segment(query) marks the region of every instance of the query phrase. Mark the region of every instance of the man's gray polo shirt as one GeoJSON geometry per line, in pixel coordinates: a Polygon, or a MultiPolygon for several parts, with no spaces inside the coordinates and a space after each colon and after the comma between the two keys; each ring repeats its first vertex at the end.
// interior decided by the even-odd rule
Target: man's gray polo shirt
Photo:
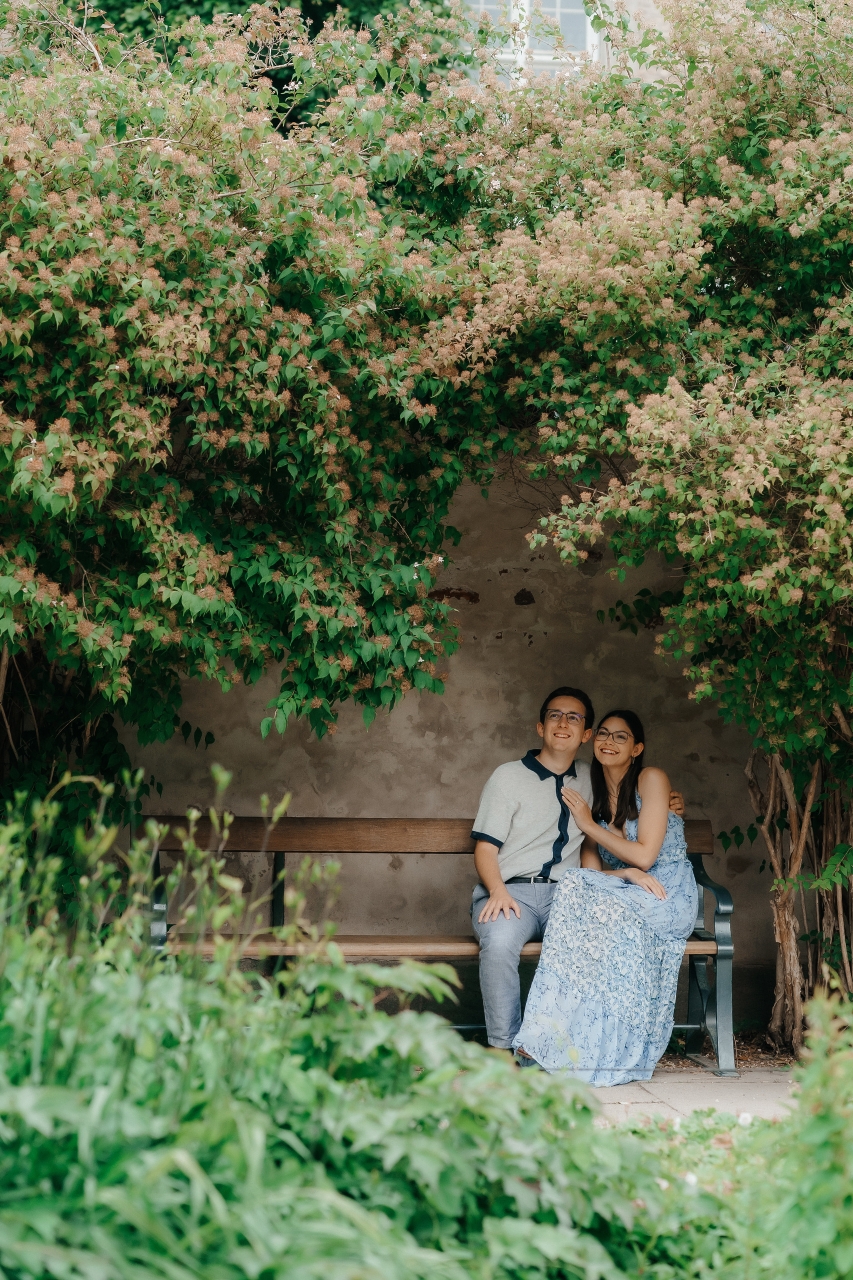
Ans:
{"type": "Polygon", "coordinates": [[[500,871],[505,882],[516,876],[543,876],[558,880],[566,868],[580,866],[580,851],[584,837],[561,796],[563,785],[569,785],[591,803],[592,794],[589,764],[576,760],[566,774],[554,774],[539,762],[536,750],[531,750],[519,761],[508,762],[495,770],[484,787],[472,835],[473,839],[486,841],[497,847],[500,871]]]}

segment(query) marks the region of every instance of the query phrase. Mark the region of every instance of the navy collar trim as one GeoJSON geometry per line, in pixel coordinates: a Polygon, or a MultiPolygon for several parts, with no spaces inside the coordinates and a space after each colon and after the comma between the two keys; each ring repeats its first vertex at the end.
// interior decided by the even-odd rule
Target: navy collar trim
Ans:
{"type": "Polygon", "coordinates": [[[563,777],[563,776],[577,778],[574,760],[568,770],[563,773],[556,774],[545,767],[537,757],[539,752],[535,749],[530,749],[522,759],[521,763],[537,775],[542,780],[546,780],[563,777]]]}

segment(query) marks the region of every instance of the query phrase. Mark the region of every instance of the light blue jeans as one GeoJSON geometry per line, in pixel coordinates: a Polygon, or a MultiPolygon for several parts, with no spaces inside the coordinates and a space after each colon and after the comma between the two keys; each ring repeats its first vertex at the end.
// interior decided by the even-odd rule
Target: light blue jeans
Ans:
{"type": "Polygon", "coordinates": [[[502,915],[496,920],[480,924],[477,918],[489,894],[483,885],[477,885],[473,893],[471,910],[473,930],[480,943],[479,975],[484,1008],[488,1042],[494,1047],[509,1049],[520,1028],[522,1019],[520,993],[519,963],[522,947],[529,941],[541,941],[547,924],[557,882],[510,884],[508,889],[522,911],[520,920],[512,911],[508,920],[502,915]]]}

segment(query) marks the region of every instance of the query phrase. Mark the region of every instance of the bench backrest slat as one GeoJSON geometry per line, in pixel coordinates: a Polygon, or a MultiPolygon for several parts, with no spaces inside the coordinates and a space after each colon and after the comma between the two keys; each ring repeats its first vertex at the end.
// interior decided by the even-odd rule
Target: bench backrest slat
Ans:
{"type": "MultiPolygon", "coordinates": [[[[286,817],[278,825],[265,845],[270,852],[329,853],[361,852],[383,854],[464,854],[474,851],[471,839],[472,818],[422,819],[374,818],[308,818],[286,817]]],[[[264,845],[264,823],[261,818],[235,817],[229,835],[228,850],[257,853],[264,845]]],[[[706,855],[713,854],[713,835],[710,820],[689,820],[684,821],[689,853],[706,855]]],[[[155,820],[170,826],[170,832],[161,845],[165,851],[181,848],[174,831],[187,826],[186,817],[166,816],[155,820]]],[[[197,844],[206,845],[209,837],[209,821],[205,818],[199,822],[196,836],[197,844]]]]}

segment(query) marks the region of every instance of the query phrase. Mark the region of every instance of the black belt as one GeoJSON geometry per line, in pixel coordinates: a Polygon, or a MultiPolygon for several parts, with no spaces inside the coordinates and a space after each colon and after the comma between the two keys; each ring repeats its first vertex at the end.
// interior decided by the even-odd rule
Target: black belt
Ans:
{"type": "Polygon", "coordinates": [[[550,877],[538,875],[532,876],[515,876],[505,881],[506,884],[531,883],[556,883],[550,877]]]}

